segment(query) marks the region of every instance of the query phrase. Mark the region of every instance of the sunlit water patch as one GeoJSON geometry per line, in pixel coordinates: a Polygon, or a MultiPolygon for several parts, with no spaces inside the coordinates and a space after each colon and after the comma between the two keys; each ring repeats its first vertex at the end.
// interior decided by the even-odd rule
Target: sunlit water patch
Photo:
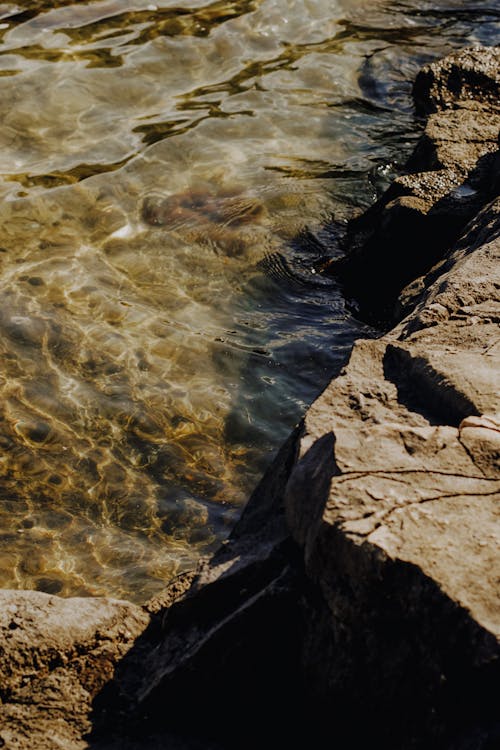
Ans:
{"type": "Polygon", "coordinates": [[[499,19],[496,9],[481,1],[468,11],[464,3],[374,2],[317,0],[149,1],[27,2],[0,4],[0,506],[1,524],[0,585],[68,594],[111,594],[143,601],[225,537],[254,485],[294,423],[340,365],[354,337],[371,333],[349,316],[336,284],[321,275],[322,264],[336,251],[336,218],[340,223],[383,188],[415,140],[408,84],[421,63],[466,43],[494,41],[499,19]]]}

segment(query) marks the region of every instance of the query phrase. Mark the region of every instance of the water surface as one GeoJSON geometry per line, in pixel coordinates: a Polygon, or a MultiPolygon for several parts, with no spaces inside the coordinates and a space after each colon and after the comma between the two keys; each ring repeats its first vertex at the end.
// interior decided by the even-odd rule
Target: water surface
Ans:
{"type": "Polygon", "coordinates": [[[355,336],[371,334],[349,315],[336,284],[320,275],[321,263],[337,251],[337,228],[356,208],[372,202],[411,149],[419,130],[412,118],[409,83],[422,63],[465,44],[495,41],[500,14],[494,2],[463,3],[306,0],[148,0],[27,1],[0,4],[0,586],[73,594],[109,594],[143,601],[227,535],[246,498],[293,425],[339,367],[355,336]]]}

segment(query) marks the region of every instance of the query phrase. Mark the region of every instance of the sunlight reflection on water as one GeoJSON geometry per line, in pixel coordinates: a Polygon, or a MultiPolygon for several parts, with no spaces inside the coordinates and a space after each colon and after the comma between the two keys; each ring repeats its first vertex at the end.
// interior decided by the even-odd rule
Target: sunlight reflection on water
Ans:
{"type": "Polygon", "coordinates": [[[308,0],[126,1],[110,0],[82,3],[30,1],[0,4],[0,353],[1,585],[68,594],[113,594],[142,602],[226,535],[242,504],[287,433],[340,364],[355,336],[370,333],[348,315],[336,285],[315,273],[316,263],[336,250],[331,217],[343,221],[355,206],[370,202],[415,141],[408,84],[422,62],[469,42],[493,39],[499,17],[482,2],[466,13],[456,1],[437,14],[435,3],[308,0]]]}

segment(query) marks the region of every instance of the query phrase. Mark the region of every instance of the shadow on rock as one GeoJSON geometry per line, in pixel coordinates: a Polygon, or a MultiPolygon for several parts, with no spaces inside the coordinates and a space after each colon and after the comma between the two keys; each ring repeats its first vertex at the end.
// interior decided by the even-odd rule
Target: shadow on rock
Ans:
{"type": "Polygon", "coordinates": [[[416,303],[415,287],[419,289],[418,278],[429,271],[455,243],[468,223],[499,191],[500,157],[498,152],[500,83],[498,75],[500,52],[495,48],[471,48],[427,66],[417,76],[413,91],[418,114],[429,115],[424,133],[407,164],[405,173],[396,178],[384,195],[364,214],[351,222],[345,243],[347,256],[339,260],[333,260],[326,270],[342,282],[347,293],[358,302],[362,317],[373,323],[386,325],[404,317],[416,303]],[[400,293],[411,281],[413,285],[403,292],[398,302],[400,293]]]}
{"type": "Polygon", "coordinates": [[[114,677],[94,700],[92,717],[93,729],[87,740],[94,749],[161,747],[195,749],[293,746],[299,737],[305,743],[314,735],[302,673],[303,612],[301,603],[304,586],[302,565],[297,548],[288,535],[284,519],[282,498],[291,467],[295,461],[299,430],[296,430],[281,451],[275,465],[268,472],[226,545],[193,576],[175,581],[162,599],[151,603],[152,615],[151,623],[117,667],[114,677]]]}

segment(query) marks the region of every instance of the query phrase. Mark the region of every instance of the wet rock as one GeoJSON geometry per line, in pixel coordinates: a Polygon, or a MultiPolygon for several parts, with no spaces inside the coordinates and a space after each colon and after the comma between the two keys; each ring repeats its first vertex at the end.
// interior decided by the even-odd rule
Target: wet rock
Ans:
{"type": "Polygon", "coordinates": [[[498,139],[500,128],[500,55],[497,49],[478,47],[452,55],[425,68],[419,75],[415,84],[415,94],[419,111],[431,113],[427,120],[424,133],[405,169],[378,202],[360,218],[351,222],[346,243],[348,251],[346,258],[331,263],[330,272],[342,279],[348,293],[356,299],[363,315],[371,320],[393,322],[407,314],[416,297],[407,291],[396,306],[397,298],[402,289],[420,275],[427,272],[456,241],[466,225],[483,206],[497,194],[499,186],[500,160],[498,153],[498,139]]]}

